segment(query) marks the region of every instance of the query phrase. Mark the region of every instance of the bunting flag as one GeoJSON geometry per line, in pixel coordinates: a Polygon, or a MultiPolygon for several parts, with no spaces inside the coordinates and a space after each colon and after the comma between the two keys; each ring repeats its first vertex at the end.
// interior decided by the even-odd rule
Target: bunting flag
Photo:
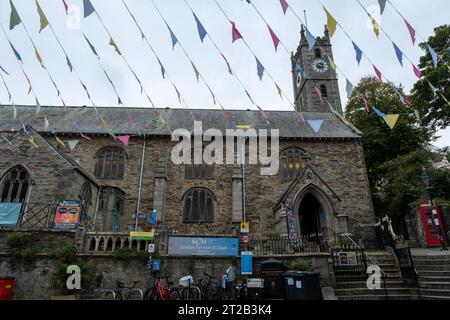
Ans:
{"type": "Polygon", "coordinates": [[[31,136],[28,140],[30,144],[32,144],[37,150],[38,147],[33,138],[31,136]]]}
{"type": "Polygon", "coordinates": [[[380,111],[375,107],[372,107],[373,111],[380,117],[383,118],[387,115],[386,114],[380,111]]]}
{"type": "Polygon", "coordinates": [[[243,39],[242,35],[241,35],[236,26],[235,22],[230,21],[232,26],[232,41],[233,43],[238,40],[241,39],[243,39]]]}
{"type": "Polygon", "coordinates": [[[436,98],[438,90],[437,89],[427,78],[427,81],[432,91],[435,98],[436,98]]]}
{"type": "Polygon", "coordinates": [[[413,43],[413,45],[415,45],[416,39],[416,32],[415,30],[409,22],[405,19],[404,20],[404,21],[406,25],[408,30],[411,37],[411,39],[413,43]]]}
{"type": "Polygon", "coordinates": [[[414,73],[417,77],[418,78],[420,79],[422,76],[422,74],[420,70],[413,64],[412,63],[414,73]]]}
{"type": "Polygon", "coordinates": [[[157,59],[160,66],[161,71],[163,79],[165,79],[165,75],[166,71],[162,63],[158,57],[157,59]]]}
{"type": "Polygon", "coordinates": [[[175,85],[174,83],[173,86],[177,94],[178,99],[180,104],[181,104],[181,95],[179,91],[175,85]]]}
{"type": "Polygon", "coordinates": [[[44,120],[44,125],[43,126],[44,130],[48,130],[49,126],[49,123],[47,117],[45,117],[44,120]]]}
{"type": "Polygon", "coordinates": [[[92,52],[100,59],[100,57],[97,52],[95,48],[91,42],[89,40],[83,32],[83,35],[89,46],[92,52]]]}
{"type": "Polygon", "coordinates": [[[392,130],[393,130],[398,120],[399,116],[398,114],[393,114],[391,115],[386,115],[383,117],[385,121],[392,130]]]}
{"type": "Polygon", "coordinates": [[[68,67],[69,67],[71,73],[73,70],[73,66],[68,56],[66,54],[66,62],[68,67]]]}
{"type": "Polygon", "coordinates": [[[195,74],[198,82],[199,82],[200,73],[199,72],[197,68],[193,62],[191,60],[191,64],[193,68],[195,74]]]}
{"type": "Polygon", "coordinates": [[[387,0],[378,0],[380,8],[380,12],[382,16],[385,10],[387,0]]]}
{"type": "Polygon", "coordinates": [[[361,63],[363,53],[361,49],[353,42],[352,41],[354,49],[356,53],[356,59],[358,63],[358,65],[360,65],[360,61],[361,63]]]}
{"type": "Polygon", "coordinates": [[[421,120],[419,112],[416,110],[414,110],[414,114],[418,122],[422,121],[421,120]]]}
{"type": "Polygon", "coordinates": [[[70,14],[68,13],[69,7],[65,0],[62,0],[63,4],[66,14],[66,15],[70,14]]]}
{"type": "Polygon", "coordinates": [[[315,46],[316,40],[314,36],[312,35],[308,29],[306,29],[306,37],[308,44],[308,51],[311,52],[314,46],[315,46]]]}
{"type": "Polygon", "coordinates": [[[394,49],[397,57],[402,67],[403,65],[403,53],[397,45],[393,42],[394,49]]]}
{"type": "Polygon", "coordinates": [[[266,112],[260,107],[257,104],[256,106],[258,109],[258,111],[261,115],[266,121],[266,123],[269,125],[270,124],[268,120],[268,116],[266,112]]]}
{"type": "Polygon", "coordinates": [[[312,129],[313,129],[315,133],[319,133],[324,122],[324,120],[309,120],[307,121],[309,125],[312,129]]]}
{"type": "Polygon", "coordinates": [[[202,43],[203,43],[205,38],[207,34],[207,32],[206,30],[200,21],[195,14],[196,13],[193,13],[195,21],[196,21],[197,25],[198,33],[202,43]]]}
{"type": "Polygon", "coordinates": [[[45,69],[45,66],[44,66],[42,58],[39,53],[36,47],[34,47],[35,53],[35,55],[37,59],[41,66],[42,67],[45,69]]]}
{"type": "Polygon", "coordinates": [[[363,98],[364,106],[366,112],[369,113],[370,113],[370,110],[368,102],[365,98],[363,98]]]}
{"type": "Polygon", "coordinates": [[[283,102],[283,97],[281,88],[280,88],[276,82],[274,82],[274,83],[276,87],[276,91],[277,89],[278,94],[283,102]]]}
{"type": "Polygon", "coordinates": [[[450,103],[448,99],[441,93],[440,95],[445,102],[446,102],[449,107],[450,107],[450,103]]]}
{"type": "Polygon", "coordinates": [[[352,95],[354,87],[352,83],[347,79],[346,80],[346,84],[347,98],[350,99],[352,95]]]}
{"type": "Polygon", "coordinates": [[[91,98],[90,94],[86,86],[83,82],[80,82],[87,95],[90,100],[91,98]]]}
{"type": "Polygon", "coordinates": [[[17,118],[17,109],[14,103],[13,106],[13,119],[16,120],[17,118]]]}
{"type": "Polygon", "coordinates": [[[15,48],[11,42],[9,40],[9,43],[17,60],[21,62],[23,65],[23,61],[20,54],[19,53],[15,48]]]}
{"type": "Polygon", "coordinates": [[[286,15],[287,9],[288,11],[289,6],[286,0],[280,0],[280,3],[282,7],[284,15],[285,13],[286,15]]]}
{"type": "Polygon", "coordinates": [[[119,55],[123,55],[122,54],[117,45],[111,36],[110,39],[109,45],[111,45],[119,55]]]}
{"type": "Polygon", "coordinates": [[[108,132],[114,139],[115,140],[117,139],[115,135],[112,131],[110,126],[104,116],[100,115],[99,115],[102,122],[104,126],[108,132]]]}
{"type": "Polygon", "coordinates": [[[178,42],[178,40],[176,36],[175,35],[172,30],[166,22],[166,25],[169,31],[172,43],[172,49],[174,50],[175,47],[178,42]]]}
{"type": "Polygon", "coordinates": [[[49,23],[44,13],[37,0],[36,0],[37,10],[40,17],[40,28],[39,33],[48,26],[49,23]]]}
{"type": "Polygon", "coordinates": [[[54,135],[55,139],[57,142],[58,143],[65,148],[66,148],[66,146],[64,142],[59,138],[55,135],[55,137],[54,135]]]}
{"type": "Polygon", "coordinates": [[[337,27],[337,22],[335,19],[325,7],[323,5],[323,8],[326,14],[327,18],[327,28],[329,33],[330,39],[335,34],[337,27]]]}
{"type": "Polygon", "coordinates": [[[68,143],[70,150],[74,150],[80,141],[81,140],[71,140],[69,141],[68,142],[68,143]]]}
{"type": "Polygon", "coordinates": [[[39,101],[38,101],[37,97],[35,97],[36,111],[35,115],[36,114],[37,115],[39,114],[41,110],[41,106],[39,101]]]}
{"type": "Polygon", "coordinates": [[[295,66],[297,73],[297,75],[300,75],[303,79],[305,76],[305,72],[303,68],[302,68],[300,64],[297,63],[295,66]]]}
{"type": "Polygon", "coordinates": [[[255,56],[256,61],[257,65],[257,70],[259,79],[262,80],[262,79],[264,75],[265,69],[264,67],[257,57],[255,56]]]}
{"type": "Polygon", "coordinates": [[[247,96],[251,102],[251,103],[256,105],[254,101],[248,91],[245,89],[245,92],[247,96]]]}
{"type": "Polygon", "coordinates": [[[383,83],[382,74],[380,70],[374,65],[373,66],[373,67],[377,76],[381,83],[383,83]]]}
{"type": "Polygon", "coordinates": [[[370,15],[371,23],[372,21],[373,30],[377,38],[379,38],[380,34],[380,27],[378,23],[372,15],[370,15]]]}
{"type": "Polygon", "coordinates": [[[317,86],[314,86],[316,94],[317,94],[321,102],[322,103],[323,103],[323,99],[321,91],[318,87],[317,89],[317,86]]]}
{"type": "Polygon", "coordinates": [[[337,71],[337,67],[336,63],[335,63],[330,55],[329,54],[328,58],[330,65],[333,71],[335,72],[337,71]]]}
{"type": "Polygon", "coordinates": [[[220,52],[220,53],[225,61],[227,65],[228,69],[230,75],[234,75],[233,74],[230,63],[228,61],[224,54],[220,52]]]}
{"type": "Polygon", "coordinates": [[[267,26],[270,34],[274,45],[275,47],[276,52],[278,48],[278,47],[280,43],[280,40],[273,30],[271,28],[268,24],[267,26]]]}
{"type": "Polygon", "coordinates": [[[83,0],[84,10],[84,18],[85,18],[89,16],[93,13],[95,12],[95,10],[90,0],[83,0]]]}
{"type": "Polygon", "coordinates": [[[433,64],[435,69],[436,67],[437,69],[438,61],[438,56],[434,49],[429,45],[428,44],[428,49],[432,58],[433,64]]]}
{"type": "Polygon", "coordinates": [[[7,69],[4,69],[0,64],[0,70],[4,72],[7,76],[8,75],[10,74],[5,70],[7,69]]]}
{"type": "Polygon", "coordinates": [[[80,137],[83,139],[88,140],[86,141],[91,141],[92,139],[91,138],[87,136],[82,133],[80,133],[80,137]]]}
{"type": "Polygon", "coordinates": [[[63,105],[64,108],[64,112],[66,116],[68,111],[67,109],[67,106],[64,100],[61,98],[61,101],[63,105]]]}
{"type": "Polygon", "coordinates": [[[13,30],[15,26],[16,26],[22,23],[22,21],[12,1],[13,0],[10,0],[11,11],[10,18],[10,30],[13,30]]]}
{"type": "Polygon", "coordinates": [[[126,146],[130,145],[129,144],[130,136],[118,136],[117,139],[118,140],[124,144],[126,146]]]}

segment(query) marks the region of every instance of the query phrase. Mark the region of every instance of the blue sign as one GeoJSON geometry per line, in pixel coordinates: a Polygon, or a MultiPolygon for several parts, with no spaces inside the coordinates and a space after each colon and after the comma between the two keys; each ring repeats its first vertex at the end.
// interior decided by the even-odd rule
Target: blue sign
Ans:
{"type": "Polygon", "coordinates": [[[252,275],[253,273],[253,269],[252,252],[241,252],[241,274],[244,275],[252,275]]]}
{"type": "Polygon", "coordinates": [[[161,260],[157,259],[153,259],[155,260],[152,260],[151,268],[153,272],[160,271],[161,265],[161,260]]]}
{"type": "Polygon", "coordinates": [[[238,238],[225,238],[203,237],[169,237],[168,253],[169,255],[188,256],[208,256],[231,257],[238,257],[238,238]]]}
{"type": "Polygon", "coordinates": [[[15,228],[19,217],[21,212],[22,204],[20,203],[0,203],[0,227],[10,227],[15,228]]]}

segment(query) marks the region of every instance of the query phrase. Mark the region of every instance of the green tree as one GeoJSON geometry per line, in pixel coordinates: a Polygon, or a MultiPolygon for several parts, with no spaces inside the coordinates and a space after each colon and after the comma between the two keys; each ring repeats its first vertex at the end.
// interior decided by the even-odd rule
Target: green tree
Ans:
{"type": "Polygon", "coordinates": [[[404,105],[400,100],[397,92],[403,93],[403,89],[391,83],[385,84],[380,83],[376,77],[366,77],[356,86],[346,108],[346,118],[363,133],[362,141],[375,210],[377,214],[384,215],[388,200],[383,195],[382,189],[384,185],[384,172],[382,165],[387,162],[419,150],[427,149],[433,133],[427,128],[420,125],[413,109],[404,105]],[[387,114],[401,114],[394,129],[390,129],[384,120],[374,112],[366,112],[363,99],[367,99],[370,105],[387,114]]]}
{"type": "Polygon", "coordinates": [[[413,106],[420,111],[423,124],[429,126],[433,129],[439,128],[444,129],[450,125],[450,107],[442,96],[442,95],[449,101],[450,93],[450,60],[450,25],[443,25],[434,30],[435,34],[429,38],[427,43],[421,43],[420,47],[425,51],[425,55],[421,57],[419,67],[424,77],[417,82],[414,87],[412,93],[412,98],[413,106]],[[446,62],[446,64],[439,58],[438,67],[434,68],[432,57],[428,49],[429,44],[446,62]],[[436,90],[435,92],[430,83],[436,90]]]}

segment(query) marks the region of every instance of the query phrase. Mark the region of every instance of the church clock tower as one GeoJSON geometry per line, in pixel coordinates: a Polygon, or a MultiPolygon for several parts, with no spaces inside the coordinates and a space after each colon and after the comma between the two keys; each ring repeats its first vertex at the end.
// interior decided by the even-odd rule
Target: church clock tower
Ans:
{"type": "Polygon", "coordinates": [[[334,61],[329,34],[327,28],[325,28],[325,35],[321,38],[316,38],[316,43],[313,49],[309,52],[308,42],[305,33],[304,27],[302,24],[301,35],[301,41],[296,53],[292,57],[292,68],[295,102],[296,110],[300,112],[330,112],[329,104],[338,112],[342,114],[342,106],[339,91],[338,81],[336,72],[332,67],[330,60],[334,61]],[[323,103],[322,103],[318,94],[317,89],[321,92],[323,103]]]}

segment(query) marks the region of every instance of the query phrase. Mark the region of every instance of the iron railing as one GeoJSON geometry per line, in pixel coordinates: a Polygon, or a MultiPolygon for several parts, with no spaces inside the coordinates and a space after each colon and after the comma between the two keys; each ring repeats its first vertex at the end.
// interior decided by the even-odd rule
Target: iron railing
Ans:
{"type": "Polygon", "coordinates": [[[326,252],[324,245],[321,241],[312,241],[306,237],[294,240],[282,237],[273,236],[271,237],[255,237],[249,239],[248,243],[240,242],[240,251],[252,251],[255,256],[287,255],[292,255],[304,253],[315,253],[326,252]]]}
{"type": "Polygon", "coordinates": [[[21,228],[34,229],[40,229],[51,228],[53,223],[54,215],[56,211],[57,206],[55,204],[35,203],[23,203],[21,213],[18,221],[17,226],[21,228]]]}

